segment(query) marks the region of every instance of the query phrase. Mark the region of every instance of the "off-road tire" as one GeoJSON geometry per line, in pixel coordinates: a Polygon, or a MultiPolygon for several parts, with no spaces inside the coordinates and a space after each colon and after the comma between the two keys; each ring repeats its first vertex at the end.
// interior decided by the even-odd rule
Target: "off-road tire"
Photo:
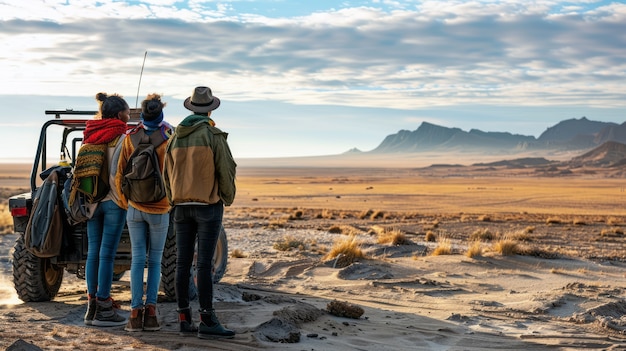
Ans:
{"type": "Polygon", "coordinates": [[[52,264],[50,258],[39,258],[26,249],[23,236],[21,234],[15,242],[13,254],[13,274],[14,286],[18,296],[23,302],[34,302],[49,301],[53,299],[58,292],[62,282],[63,274],[63,268],[52,264]]]}
{"type": "MultiPolygon", "coordinates": [[[[166,300],[175,300],[175,286],[176,264],[176,236],[172,223],[169,228],[162,258],[161,275],[161,290],[164,292],[166,300]]],[[[223,277],[227,269],[228,253],[228,246],[226,232],[222,226],[218,239],[213,259],[212,271],[213,283],[218,283],[223,277]]],[[[196,282],[195,258],[192,270],[192,282],[196,282]]],[[[190,288],[190,294],[195,294],[196,290],[190,288]]],[[[193,300],[196,296],[189,296],[193,300]]]]}
{"type": "Polygon", "coordinates": [[[160,287],[165,295],[165,300],[170,301],[175,301],[176,297],[175,292],[176,260],[176,239],[175,232],[173,228],[173,223],[170,223],[165,243],[161,265],[161,283],[160,287]]]}

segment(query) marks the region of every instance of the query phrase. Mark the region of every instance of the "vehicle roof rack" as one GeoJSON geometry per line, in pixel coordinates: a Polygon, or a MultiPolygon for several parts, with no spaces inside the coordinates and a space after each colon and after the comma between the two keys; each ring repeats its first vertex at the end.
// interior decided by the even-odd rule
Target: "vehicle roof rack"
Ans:
{"type": "Polygon", "coordinates": [[[92,115],[92,116],[98,113],[97,111],[76,111],[72,109],[68,109],[64,110],[45,110],[45,114],[48,115],[55,115],[55,118],[59,119],[63,115],[92,115]]]}
{"type": "MultiPolygon", "coordinates": [[[[99,111],[92,111],[84,110],[84,111],[69,109],[63,110],[45,110],[45,115],[55,115],[55,119],[60,119],[62,115],[87,115],[92,116],[96,115],[99,111]]],[[[130,121],[139,121],[140,117],[141,109],[139,108],[131,108],[130,121]]]]}

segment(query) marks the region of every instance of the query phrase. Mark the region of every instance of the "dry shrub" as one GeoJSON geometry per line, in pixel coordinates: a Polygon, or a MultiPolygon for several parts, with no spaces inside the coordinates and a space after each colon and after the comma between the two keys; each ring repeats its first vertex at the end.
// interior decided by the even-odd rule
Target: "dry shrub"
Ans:
{"type": "Polygon", "coordinates": [[[482,215],[478,217],[478,220],[481,221],[485,222],[489,222],[491,221],[491,217],[488,215],[482,215]]]}
{"type": "Polygon", "coordinates": [[[435,242],[437,239],[436,235],[430,230],[426,232],[425,237],[425,241],[430,242],[435,242]]]}
{"type": "Polygon", "coordinates": [[[371,216],[373,212],[373,211],[368,209],[361,212],[358,216],[359,219],[365,219],[371,216]]]}
{"type": "Polygon", "coordinates": [[[472,241],[490,241],[495,239],[496,235],[486,228],[482,229],[478,229],[471,234],[469,238],[472,241]]]}
{"type": "Polygon", "coordinates": [[[611,218],[607,218],[606,223],[607,225],[611,225],[616,226],[621,225],[621,221],[618,219],[614,217],[609,217],[611,218]]]}
{"type": "Polygon", "coordinates": [[[601,237],[615,237],[622,236],[624,233],[622,229],[620,228],[615,227],[613,228],[603,229],[600,234],[601,237]]]}
{"type": "Polygon", "coordinates": [[[314,215],[313,216],[314,218],[319,219],[335,219],[334,215],[332,211],[328,209],[323,209],[321,212],[314,215]]]}
{"type": "Polygon", "coordinates": [[[352,226],[348,225],[332,225],[328,230],[329,233],[334,234],[355,235],[359,234],[361,231],[358,229],[352,226]]]}
{"type": "Polygon", "coordinates": [[[451,255],[452,253],[452,245],[451,241],[447,238],[446,238],[439,240],[437,247],[433,250],[432,254],[433,256],[446,255],[451,255]]]}
{"type": "Polygon", "coordinates": [[[563,221],[557,217],[548,217],[546,220],[546,224],[559,224],[563,221]]]}
{"type": "Polygon", "coordinates": [[[230,257],[235,258],[244,258],[248,256],[242,251],[243,250],[238,249],[234,249],[231,253],[230,257]]]}
{"type": "Polygon", "coordinates": [[[468,248],[467,252],[466,252],[465,256],[469,258],[479,257],[482,256],[482,249],[481,242],[479,241],[474,241],[468,248]]]}
{"type": "Polygon", "coordinates": [[[286,226],[287,220],[283,218],[276,218],[270,220],[267,226],[268,229],[272,229],[283,228],[286,226]]]}
{"type": "Polygon", "coordinates": [[[495,243],[493,247],[494,251],[499,253],[503,256],[509,256],[517,254],[520,250],[519,249],[518,243],[516,241],[509,238],[504,238],[495,243]]]}
{"type": "Polygon", "coordinates": [[[586,225],[586,222],[581,218],[575,218],[574,220],[573,218],[572,224],[575,225],[586,225]]]}
{"type": "Polygon", "coordinates": [[[370,220],[375,220],[380,218],[384,218],[385,214],[384,211],[376,211],[370,214],[370,220]]]}
{"type": "Polygon", "coordinates": [[[305,248],[305,244],[303,241],[299,240],[294,237],[290,235],[285,235],[282,240],[274,243],[273,248],[280,251],[290,251],[291,249],[295,249],[304,250],[305,248]]]}
{"type": "Polygon", "coordinates": [[[333,300],[327,304],[326,310],[331,314],[335,316],[341,317],[345,317],[355,319],[359,319],[364,312],[363,308],[359,306],[346,302],[342,302],[337,300],[333,300]]]}
{"type": "Polygon", "coordinates": [[[405,233],[398,229],[392,229],[390,230],[386,230],[378,234],[377,239],[377,243],[381,244],[402,245],[409,245],[413,243],[408,239],[405,233]]]}
{"type": "Polygon", "coordinates": [[[289,217],[290,220],[299,220],[303,219],[303,214],[304,214],[302,210],[295,210],[289,217]]]}
{"type": "Polygon", "coordinates": [[[471,222],[471,216],[463,214],[460,218],[460,222],[471,222]]]}
{"type": "Polygon", "coordinates": [[[361,258],[366,257],[361,249],[361,243],[357,241],[356,236],[352,235],[353,236],[336,241],[333,246],[328,253],[324,256],[324,260],[334,259],[341,255],[343,260],[350,263],[354,262],[357,258],[361,258]]]}
{"type": "Polygon", "coordinates": [[[341,234],[343,232],[342,227],[343,226],[337,225],[332,225],[328,230],[329,233],[334,234],[341,234]]]}

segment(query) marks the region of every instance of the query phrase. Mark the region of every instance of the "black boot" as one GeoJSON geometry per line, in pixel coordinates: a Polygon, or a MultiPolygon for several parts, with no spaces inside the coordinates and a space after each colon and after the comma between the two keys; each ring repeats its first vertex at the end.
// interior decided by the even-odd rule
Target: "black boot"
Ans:
{"type": "Polygon", "coordinates": [[[218,320],[214,309],[207,310],[200,310],[201,323],[199,324],[198,331],[198,337],[202,339],[230,338],[232,338],[235,336],[235,332],[231,330],[227,329],[222,326],[218,320]]]}
{"type": "Polygon", "coordinates": [[[192,319],[190,307],[181,309],[177,309],[179,316],[179,323],[180,327],[179,331],[179,335],[187,336],[196,334],[198,332],[198,328],[195,325],[192,319]]]}

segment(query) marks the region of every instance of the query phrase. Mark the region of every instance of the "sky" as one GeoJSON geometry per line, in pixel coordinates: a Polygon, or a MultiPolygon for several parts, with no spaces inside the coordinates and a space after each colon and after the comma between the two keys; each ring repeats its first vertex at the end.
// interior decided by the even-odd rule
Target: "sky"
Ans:
{"type": "Polygon", "coordinates": [[[0,107],[0,124],[5,134],[0,140],[0,161],[32,159],[41,124],[48,118],[43,111],[56,109],[97,110],[95,95],[99,92],[122,94],[133,108],[149,93],[160,93],[166,102],[165,119],[176,126],[189,113],[181,104],[196,86],[209,86],[223,103],[212,115],[218,127],[229,133],[229,144],[235,158],[249,158],[336,155],[354,148],[364,151],[374,150],[387,136],[402,130],[416,130],[423,121],[447,127],[537,136],[562,120],[586,117],[590,120],[621,123],[626,121],[626,4],[622,1],[445,0],[429,1],[378,0],[370,1],[214,0],[96,0],[0,0],[0,107]]]}

